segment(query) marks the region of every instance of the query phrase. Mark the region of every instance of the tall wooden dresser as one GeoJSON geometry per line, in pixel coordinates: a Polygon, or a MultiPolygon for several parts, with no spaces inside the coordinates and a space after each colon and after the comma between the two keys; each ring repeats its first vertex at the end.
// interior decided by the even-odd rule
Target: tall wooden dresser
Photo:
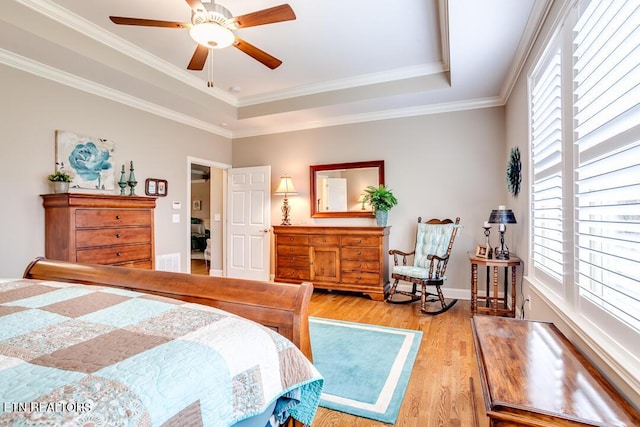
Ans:
{"type": "Polygon", "coordinates": [[[156,199],[151,197],[100,195],[78,193],[42,194],[45,211],[45,254],[46,258],[82,263],[115,265],[148,269],[153,269],[155,256],[154,243],[154,212],[156,199]]]}
{"type": "Polygon", "coordinates": [[[275,281],[294,283],[310,280],[316,288],[361,292],[366,294],[375,300],[384,300],[389,291],[389,278],[388,245],[389,227],[335,227],[313,226],[274,226],[275,246],[275,281]]]}

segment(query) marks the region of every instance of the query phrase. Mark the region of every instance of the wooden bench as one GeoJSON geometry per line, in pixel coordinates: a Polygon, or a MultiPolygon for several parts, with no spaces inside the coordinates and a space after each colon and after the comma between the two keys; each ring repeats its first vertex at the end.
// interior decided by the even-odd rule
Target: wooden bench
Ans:
{"type": "Polygon", "coordinates": [[[637,410],[618,393],[604,377],[553,324],[484,315],[477,315],[472,318],[472,328],[477,355],[486,410],[491,426],[499,427],[508,426],[640,426],[640,416],[637,410]]]}

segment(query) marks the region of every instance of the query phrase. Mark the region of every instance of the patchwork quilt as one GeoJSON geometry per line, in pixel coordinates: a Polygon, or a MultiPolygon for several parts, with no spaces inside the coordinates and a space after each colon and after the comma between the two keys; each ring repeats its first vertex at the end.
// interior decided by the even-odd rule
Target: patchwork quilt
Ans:
{"type": "Polygon", "coordinates": [[[0,281],[0,426],[46,425],[143,426],[227,426],[260,413],[277,400],[276,414],[282,422],[289,414],[304,424],[310,424],[315,414],[323,384],[323,378],[303,354],[288,340],[266,327],[218,309],[156,296],[111,288],[56,282],[20,279],[0,281]]]}

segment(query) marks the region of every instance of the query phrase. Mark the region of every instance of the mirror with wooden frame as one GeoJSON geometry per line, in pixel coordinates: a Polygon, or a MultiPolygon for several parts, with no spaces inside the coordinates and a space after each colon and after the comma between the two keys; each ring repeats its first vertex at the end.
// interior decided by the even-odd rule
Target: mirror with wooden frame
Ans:
{"type": "Polygon", "coordinates": [[[384,183],[384,160],[316,165],[310,166],[310,197],[311,217],[318,218],[367,217],[374,217],[371,207],[363,202],[364,189],[368,186],[377,186],[384,183]]]}

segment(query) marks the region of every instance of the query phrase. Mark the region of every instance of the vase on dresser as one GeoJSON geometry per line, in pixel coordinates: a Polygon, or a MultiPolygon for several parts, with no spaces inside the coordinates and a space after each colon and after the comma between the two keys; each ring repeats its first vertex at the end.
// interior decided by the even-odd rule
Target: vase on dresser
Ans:
{"type": "Polygon", "coordinates": [[[61,181],[51,181],[51,183],[52,189],[54,193],[67,193],[69,189],[69,182],[61,181]]]}
{"type": "Polygon", "coordinates": [[[388,215],[388,211],[378,210],[376,210],[375,215],[376,220],[376,224],[383,227],[387,225],[388,215]]]}

